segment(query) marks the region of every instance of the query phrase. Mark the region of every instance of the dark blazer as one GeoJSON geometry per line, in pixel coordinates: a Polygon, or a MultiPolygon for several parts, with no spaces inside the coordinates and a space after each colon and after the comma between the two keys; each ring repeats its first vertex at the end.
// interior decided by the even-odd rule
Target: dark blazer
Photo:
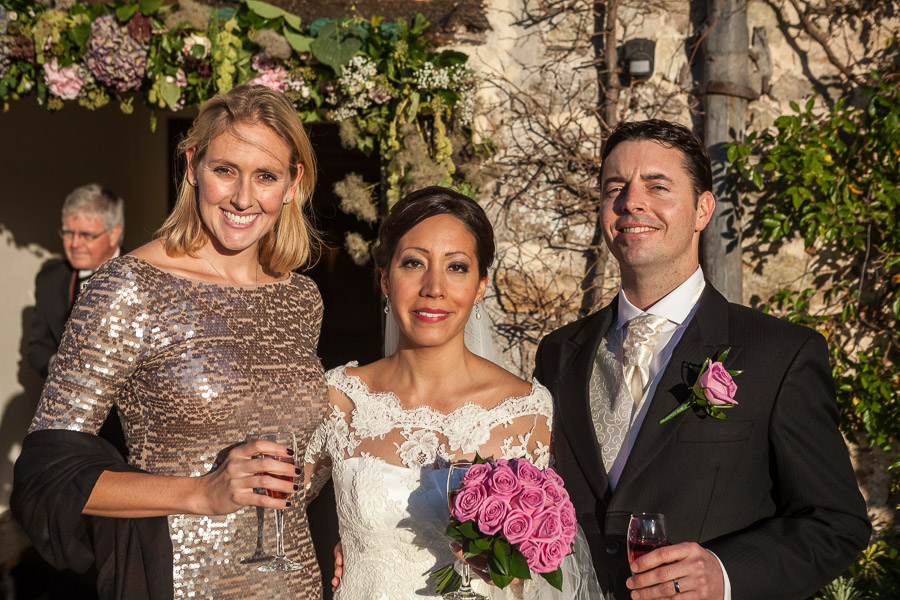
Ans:
{"type": "MultiPolygon", "coordinates": [[[[35,294],[36,303],[31,326],[31,331],[26,351],[26,358],[29,365],[40,373],[42,377],[47,378],[50,358],[57,352],[77,294],[76,289],[79,285],[76,272],[67,261],[52,263],[42,269],[36,277],[35,294]]],[[[97,434],[108,441],[124,456],[128,455],[123,429],[116,410],[112,409],[97,434]]]]}
{"type": "Polygon", "coordinates": [[[593,314],[553,332],[543,339],[537,351],[535,377],[549,388],[555,398],[554,449],[557,470],[565,481],[591,549],[601,587],[614,593],[618,600],[630,597],[623,581],[630,575],[623,541],[630,512],[664,512],[671,543],[696,541],[715,553],[724,565],[731,583],[733,600],[804,599],[841,573],[868,543],[871,528],[838,425],[838,412],[825,339],[819,333],[729,302],[707,283],[697,311],[677,345],[659,383],[614,494],[610,489],[589,411],[588,383],[600,340],[617,319],[617,301],[593,314]],[[700,410],[688,410],[661,426],[658,421],[689,396],[689,386],[694,383],[691,368],[729,348],[725,368],[744,370],[736,377],[738,405],[727,410],[727,420],[712,419],[700,410]]]}
{"type": "Polygon", "coordinates": [[[27,348],[27,363],[40,373],[42,377],[47,377],[49,360],[57,351],[73,304],[76,273],[67,261],[62,261],[47,266],[38,273],[35,284],[35,309],[31,326],[31,333],[27,348]]]}

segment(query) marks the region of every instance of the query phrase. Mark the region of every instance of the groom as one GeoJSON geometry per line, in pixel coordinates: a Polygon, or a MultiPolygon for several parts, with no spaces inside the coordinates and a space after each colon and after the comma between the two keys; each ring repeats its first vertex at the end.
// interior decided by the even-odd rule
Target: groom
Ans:
{"type": "Polygon", "coordinates": [[[699,237],[714,211],[710,159],[702,142],[684,127],[658,120],[623,123],[612,132],[603,150],[601,224],[605,241],[621,267],[621,290],[610,305],[543,338],[537,353],[535,377],[550,388],[557,405],[553,440],[557,470],[564,479],[589,544],[601,587],[617,599],[671,597],[688,592],[691,599],[804,599],[841,573],[868,542],[871,529],[838,424],[838,414],[825,339],[817,333],[727,301],[705,280],[698,261],[699,237]],[[656,549],[628,566],[625,541],[629,514],[635,512],[662,512],[667,519],[670,547],[656,549]],[[730,348],[722,369],[742,371],[733,377],[715,367],[718,383],[706,398],[727,409],[694,405],[662,424],[668,413],[692,397],[691,390],[706,359],[713,361],[730,348]],[[718,409],[726,418],[711,417],[718,409]]]}

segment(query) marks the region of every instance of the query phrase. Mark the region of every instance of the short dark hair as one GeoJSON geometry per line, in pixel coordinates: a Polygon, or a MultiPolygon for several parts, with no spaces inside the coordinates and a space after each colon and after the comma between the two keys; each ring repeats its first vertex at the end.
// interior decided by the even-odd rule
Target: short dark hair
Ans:
{"type": "Polygon", "coordinates": [[[375,264],[379,270],[386,268],[390,263],[400,239],[419,223],[430,217],[445,214],[453,216],[462,222],[474,237],[479,276],[483,280],[487,275],[487,270],[493,261],[495,246],[493,228],[486,214],[476,201],[458,192],[439,186],[430,186],[410,193],[397,202],[380,226],[377,241],[373,249],[375,264]]]}
{"type": "Polygon", "coordinates": [[[615,146],[624,141],[654,141],[668,148],[675,148],[682,152],[684,166],[691,178],[696,198],[706,191],[712,191],[712,176],[711,161],[706,146],[695,134],[686,127],[660,119],[651,119],[643,121],[621,122],[615,127],[606,141],[600,158],[604,162],[615,146]]]}

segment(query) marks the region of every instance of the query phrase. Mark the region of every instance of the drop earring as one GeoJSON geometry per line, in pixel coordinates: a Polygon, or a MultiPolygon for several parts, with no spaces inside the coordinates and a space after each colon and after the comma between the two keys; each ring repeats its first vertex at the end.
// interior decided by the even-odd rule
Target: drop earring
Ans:
{"type": "Polygon", "coordinates": [[[384,313],[388,315],[391,311],[389,296],[385,293],[385,302],[384,313]]]}
{"type": "Polygon", "coordinates": [[[482,319],[480,304],[481,306],[481,301],[479,301],[475,303],[474,308],[475,316],[476,320],[481,320],[481,317],[482,319]]]}

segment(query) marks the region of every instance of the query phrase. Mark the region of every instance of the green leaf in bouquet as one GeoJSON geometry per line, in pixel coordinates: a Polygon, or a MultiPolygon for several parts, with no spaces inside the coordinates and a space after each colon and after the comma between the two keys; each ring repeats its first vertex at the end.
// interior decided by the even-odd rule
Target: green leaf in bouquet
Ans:
{"type": "Polygon", "coordinates": [[[563,579],[562,573],[560,568],[558,568],[554,571],[549,573],[542,573],[540,574],[550,585],[559,590],[562,591],[563,579]]]}
{"type": "Polygon", "coordinates": [[[510,575],[512,547],[506,540],[498,537],[488,557],[488,564],[492,572],[496,572],[503,575],[510,575]]]}
{"type": "Polygon", "coordinates": [[[527,561],[522,553],[517,548],[512,547],[511,551],[510,566],[510,576],[521,579],[531,579],[531,572],[528,566],[527,561]]]}
{"type": "Polygon", "coordinates": [[[461,543],[465,540],[465,536],[459,531],[459,527],[458,522],[451,521],[446,530],[445,535],[458,542],[461,543]]]}
{"type": "Polygon", "coordinates": [[[480,552],[482,552],[490,549],[494,541],[494,537],[479,537],[472,540],[472,545],[480,552]]]}
{"type": "Polygon", "coordinates": [[[510,575],[504,575],[496,572],[492,570],[490,571],[491,579],[496,586],[502,589],[509,585],[513,581],[514,577],[510,575]]]}
{"type": "Polygon", "coordinates": [[[481,535],[474,526],[472,521],[465,521],[460,524],[458,528],[460,532],[465,538],[472,539],[478,539],[481,535]]]}

